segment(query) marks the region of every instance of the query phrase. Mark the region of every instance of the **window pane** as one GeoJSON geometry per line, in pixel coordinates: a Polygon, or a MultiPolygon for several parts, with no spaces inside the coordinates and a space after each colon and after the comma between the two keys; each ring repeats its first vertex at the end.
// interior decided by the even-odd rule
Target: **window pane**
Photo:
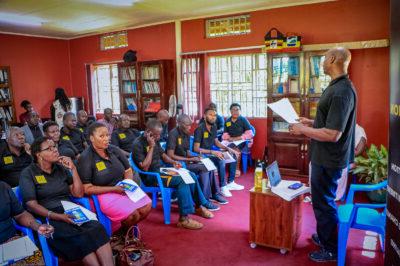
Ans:
{"type": "Polygon", "coordinates": [[[105,108],[112,108],[115,114],[120,114],[119,84],[118,75],[118,69],[117,64],[112,64],[110,65],[101,65],[95,66],[94,74],[93,95],[93,101],[96,113],[102,113],[105,108]]]}

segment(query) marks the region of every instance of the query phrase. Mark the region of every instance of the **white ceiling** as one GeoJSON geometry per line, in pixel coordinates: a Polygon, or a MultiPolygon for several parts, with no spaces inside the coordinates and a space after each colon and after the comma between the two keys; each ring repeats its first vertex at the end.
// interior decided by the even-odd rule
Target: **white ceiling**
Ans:
{"type": "Polygon", "coordinates": [[[226,0],[0,0],[0,32],[33,35],[70,39],[85,35],[102,33],[176,20],[181,20],[198,17],[207,17],[233,13],[247,12],[253,10],[266,9],[331,1],[335,0],[226,0]]]}

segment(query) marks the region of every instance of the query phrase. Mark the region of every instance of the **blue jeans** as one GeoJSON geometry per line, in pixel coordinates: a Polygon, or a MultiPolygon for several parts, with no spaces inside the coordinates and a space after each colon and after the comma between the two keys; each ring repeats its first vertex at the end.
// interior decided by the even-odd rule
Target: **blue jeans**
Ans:
{"type": "MultiPolygon", "coordinates": [[[[194,184],[186,184],[180,176],[170,176],[164,175],[160,173],[161,179],[165,187],[170,188],[175,188],[177,193],[178,200],[179,212],[181,216],[185,216],[191,213],[194,213],[194,208],[193,203],[198,207],[199,207],[207,202],[201,190],[197,177],[194,173],[190,172],[191,175],[195,182],[194,184]]],[[[147,176],[142,180],[146,186],[158,186],[157,179],[153,176],[147,176]]]]}
{"type": "MultiPolygon", "coordinates": [[[[226,165],[224,161],[215,156],[211,156],[208,158],[210,158],[217,168],[218,174],[220,181],[220,186],[222,187],[227,185],[226,178],[226,172],[225,167],[226,165]]],[[[230,163],[229,166],[229,171],[228,182],[230,183],[234,181],[236,171],[237,161],[236,162],[230,163]]],[[[236,159],[237,159],[236,156],[232,156],[236,159]]]]}
{"type": "Polygon", "coordinates": [[[337,254],[338,220],[337,208],[335,202],[337,186],[337,180],[341,177],[342,169],[330,168],[314,164],[311,164],[312,169],[311,174],[311,185],[312,203],[315,216],[317,223],[317,233],[320,241],[323,247],[330,252],[337,254]]]}

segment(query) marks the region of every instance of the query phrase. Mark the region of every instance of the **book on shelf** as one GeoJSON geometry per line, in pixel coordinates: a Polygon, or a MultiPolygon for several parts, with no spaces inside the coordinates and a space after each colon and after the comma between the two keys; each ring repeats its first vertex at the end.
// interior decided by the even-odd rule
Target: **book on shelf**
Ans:
{"type": "Polygon", "coordinates": [[[144,66],[146,67],[142,67],[142,79],[159,79],[159,67],[157,66],[144,66]]]}
{"type": "Polygon", "coordinates": [[[8,121],[12,121],[13,115],[11,107],[0,107],[0,118],[4,118],[3,119],[8,121]]]}
{"type": "Polygon", "coordinates": [[[135,80],[136,78],[136,70],[134,66],[129,66],[131,67],[123,67],[121,73],[122,71],[122,80],[135,80]]]}
{"type": "Polygon", "coordinates": [[[143,92],[143,93],[150,94],[160,93],[160,89],[158,81],[144,81],[143,92]]]}
{"type": "Polygon", "coordinates": [[[11,99],[10,95],[9,88],[0,88],[0,102],[9,102],[11,99]]]}
{"type": "Polygon", "coordinates": [[[161,108],[161,103],[159,102],[148,102],[144,111],[150,113],[154,113],[158,112],[161,108]]]}
{"type": "Polygon", "coordinates": [[[8,74],[7,70],[3,69],[1,70],[0,71],[0,83],[8,83],[8,74]]]}
{"type": "Polygon", "coordinates": [[[125,81],[123,85],[123,92],[126,93],[137,93],[136,81],[125,81]]]}
{"type": "Polygon", "coordinates": [[[289,93],[299,93],[299,84],[297,79],[290,79],[289,84],[289,93]]]}
{"type": "Polygon", "coordinates": [[[125,98],[125,100],[126,106],[129,111],[137,111],[137,106],[135,102],[134,98],[125,98]]]}

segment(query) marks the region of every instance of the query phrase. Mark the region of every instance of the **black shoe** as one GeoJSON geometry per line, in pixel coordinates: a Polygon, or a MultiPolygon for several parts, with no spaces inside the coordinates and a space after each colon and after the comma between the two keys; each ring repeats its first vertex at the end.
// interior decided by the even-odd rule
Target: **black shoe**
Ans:
{"type": "Polygon", "coordinates": [[[320,241],[317,233],[313,234],[311,238],[313,243],[318,246],[321,247],[322,247],[322,245],[320,241]]]}
{"type": "Polygon", "coordinates": [[[337,261],[337,255],[322,248],[320,250],[314,251],[310,253],[309,254],[309,258],[314,261],[317,262],[332,262],[337,261]]]}
{"type": "Polygon", "coordinates": [[[218,203],[222,205],[228,204],[229,203],[224,197],[219,194],[215,194],[210,200],[211,200],[218,203]]]}

